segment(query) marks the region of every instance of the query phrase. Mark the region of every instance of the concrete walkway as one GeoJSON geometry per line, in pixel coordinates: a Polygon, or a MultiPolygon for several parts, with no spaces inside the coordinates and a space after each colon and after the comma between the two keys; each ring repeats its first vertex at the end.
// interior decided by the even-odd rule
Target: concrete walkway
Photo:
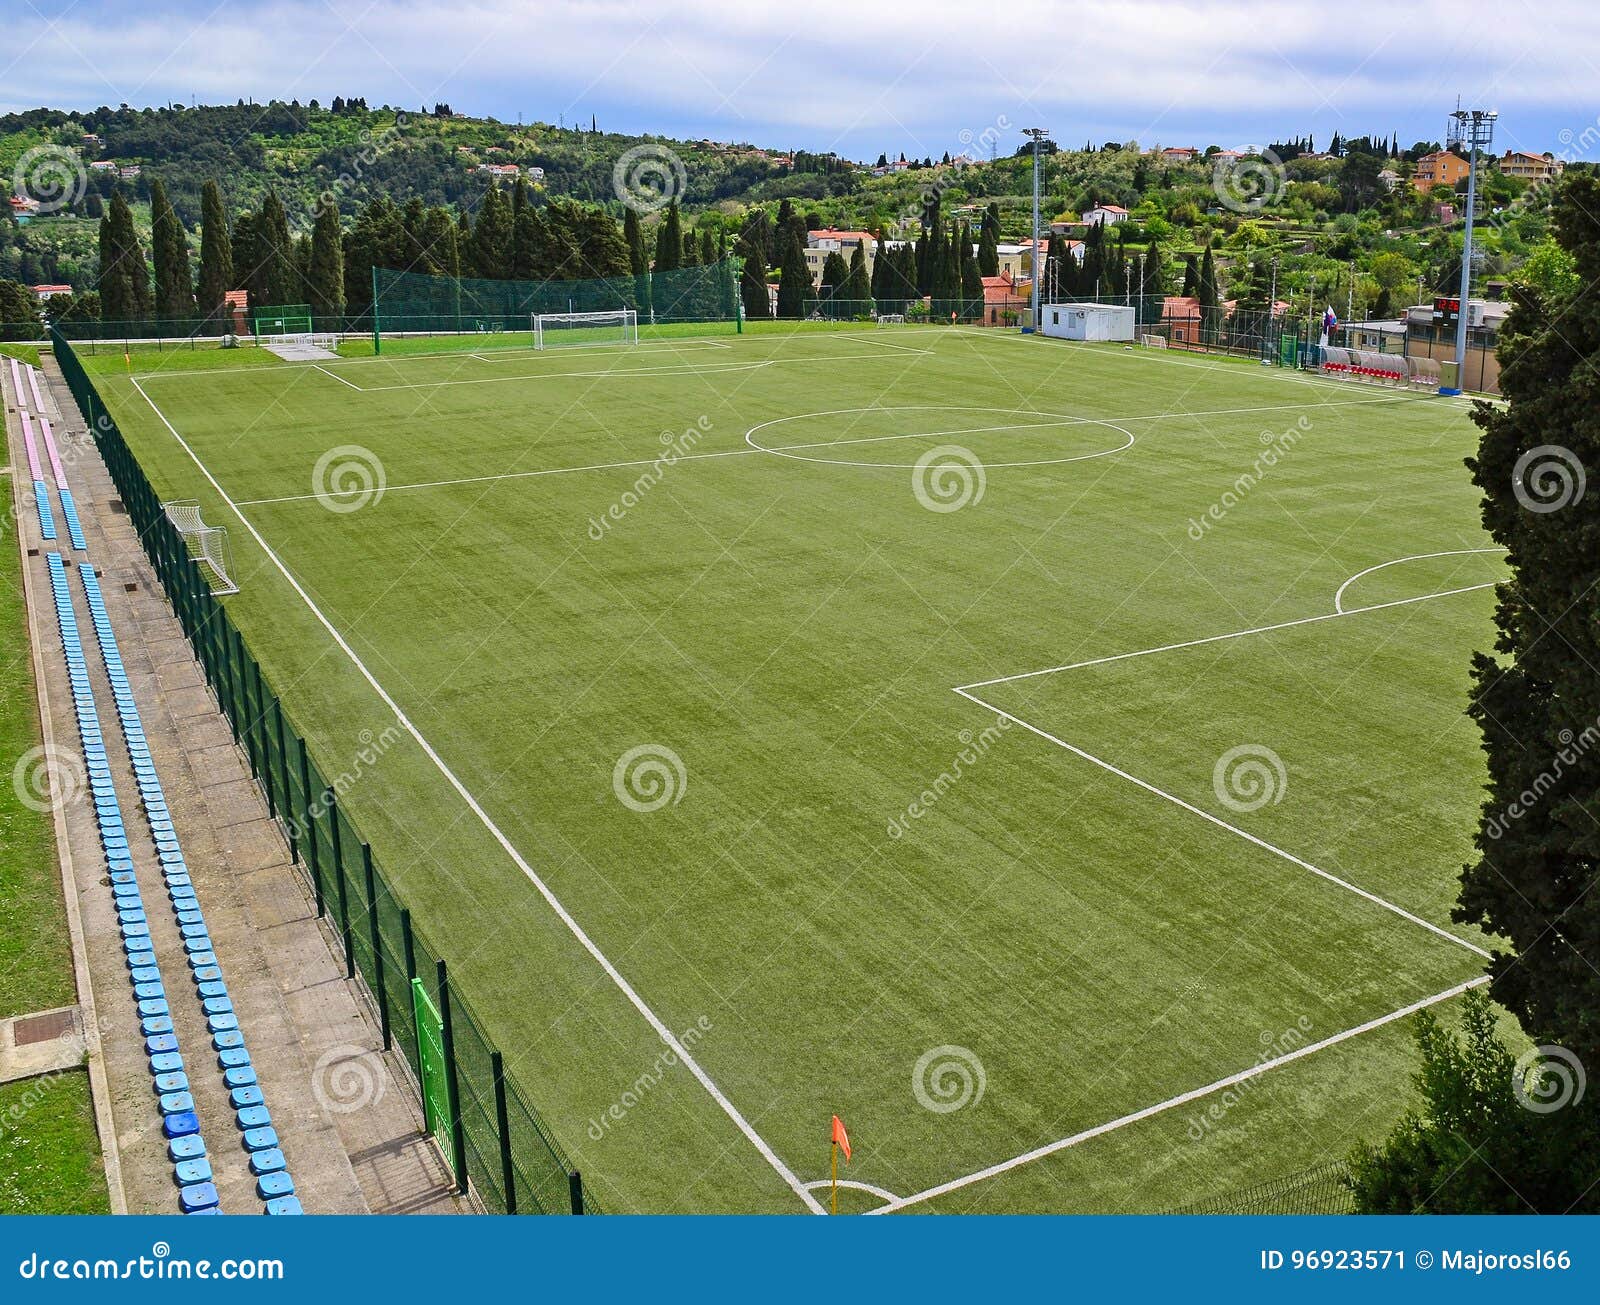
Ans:
{"type": "Polygon", "coordinates": [[[85,1062],[86,1048],[79,1008],[74,1005],[0,1020],[0,1084],[77,1067],[85,1062]]]}
{"type": "MultiPolygon", "coordinates": [[[[50,404],[66,417],[56,430],[85,535],[161,779],[225,977],[306,1212],[464,1211],[437,1146],[422,1133],[421,1113],[403,1061],[385,1053],[362,991],[349,982],[289,860],[285,843],[212,697],[52,359],[45,359],[50,404]]],[[[93,813],[79,792],[60,811],[70,854],[63,858],[82,921],[83,949],[97,1017],[85,1040],[100,1047],[113,1137],[101,1141],[117,1158],[130,1212],[171,1212],[177,1199],[122,956],[93,813]]],[[[261,1211],[231,1115],[187,975],[171,912],[151,910],[152,932],[226,1213],[261,1211]]],[[[49,600],[43,552],[57,550],[73,565],[86,555],[38,539],[38,519],[25,510],[19,519],[29,583],[30,620],[55,740],[76,745],[76,731],[60,641],[49,600]]],[[[159,906],[165,896],[126,763],[113,767],[145,900],[159,906]]],[[[98,665],[92,673],[96,698],[110,691],[98,665]]],[[[109,742],[116,718],[106,705],[109,742]]]]}

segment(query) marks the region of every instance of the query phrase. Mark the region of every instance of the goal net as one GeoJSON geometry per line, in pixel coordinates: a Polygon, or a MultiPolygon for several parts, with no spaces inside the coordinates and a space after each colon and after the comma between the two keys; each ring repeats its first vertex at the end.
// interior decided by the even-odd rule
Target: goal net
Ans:
{"type": "Polygon", "coordinates": [[[163,511],[182,537],[189,555],[196,561],[214,594],[225,595],[240,592],[235,580],[227,529],[204,524],[198,502],[194,500],[180,500],[163,503],[163,511]]]}
{"type": "Polygon", "coordinates": [[[281,342],[291,338],[311,335],[314,329],[312,311],[308,304],[264,307],[256,310],[253,317],[254,330],[257,337],[265,337],[281,342]]]}
{"type": "Polygon", "coordinates": [[[536,313],[531,316],[534,349],[565,347],[580,345],[638,344],[637,312],[632,309],[602,310],[604,311],[536,313]]]}

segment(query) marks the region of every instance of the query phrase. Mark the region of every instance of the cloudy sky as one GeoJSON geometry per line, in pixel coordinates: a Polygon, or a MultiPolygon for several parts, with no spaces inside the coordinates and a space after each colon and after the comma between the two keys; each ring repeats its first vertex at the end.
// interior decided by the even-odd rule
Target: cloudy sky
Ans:
{"type": "Polygon", "coordinates": [[[1002,152],[1016,148],[1021,127],[1043,125],[1065,144],[1134,138],[1145,144],[1239,145],[1311,131],[1321,145],[1331,133],[1399,132],[1403,143],[1439,138],[1455,101],[1500,109],[1499,145],[1587,157],[1600,151],[1600,7],[1591,0],[1431,0],[1268,3],[1263,0],[1019,0],[988,6],[964,0],[813,4],[757,0],[226,0],[0,0],[0,110],[128,104],[357,95],[410,108],[443,99],[460,111],[515,120],[598,120],[603,128],[827,150],[871,160],[881,151],[939,155],[993,141],[1002,152]]]}

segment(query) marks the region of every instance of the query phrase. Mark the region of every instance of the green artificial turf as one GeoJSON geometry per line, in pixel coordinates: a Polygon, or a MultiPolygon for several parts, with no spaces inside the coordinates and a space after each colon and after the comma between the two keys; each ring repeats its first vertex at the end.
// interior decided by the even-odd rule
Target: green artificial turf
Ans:
{"type": "MultiPolygon", "coordinates": [[[[800,1181],[825,1177],[829,1115],[843,1116],[858,1147],[847,1177],[906,1198],[1365,1025],[1478,976],[1483,959],[1416,920],[1445,931],[1484,773],[1463,708],[1470,650],[1490,646],[1491,552],[1420,560],[1374,571],[1345,589],[1346,616],[1111,662],[1097,659],[1331,613],[1345,580],[1395,558],[1486,547],[1464,467],[1474,434],[1461,405],[1223,361],[946,329],[767,330],[622,348],[446,353],[423,342],[321,365],[195,366],[182,354],[87,361],[162,497],[196,497],[230,533],[243,591],[227,602],[327,774],[357,773],[341,801],[606,1210],[802,1210],[800,1198],[686,1066],[661,1063],[661,1040],[421,748],[405,736],[370,766],[355,759],[395,718],[244,525],[247,521],[643,1003],[682,1036],[717,1089],[800,1181]],[[1216,764],[1241,746],[1282,765],[1279,799],[1242,812],[1218,797],[1216,764]],[[649,745],[672,796],[648,811],[661,790],[614,788],[618,760],[649,745]],[[1095,665],[971,689],[956,687],[1089,661],[1095,665]],[[236,517],[194,461],[241,507],[236,517]]],[[[1327,1161],[1387,1128],[1411,1093],[1408,1020],[1357,1035],[1219,1092],[919,1201],[922,1210],[1171,1210],[1327,1161]]]]}

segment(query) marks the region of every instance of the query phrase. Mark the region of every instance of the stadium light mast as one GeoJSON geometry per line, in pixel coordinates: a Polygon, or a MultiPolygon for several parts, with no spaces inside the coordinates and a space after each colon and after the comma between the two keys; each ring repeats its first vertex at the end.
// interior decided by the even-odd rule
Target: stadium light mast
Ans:
{"type": "Polygon", "coordinates": [[[1030,254],[1032,267],[1031,286],[1031,323],[1024,331],[1031,332],[1036,331],[1039,322],[1040,286],[1042,275],[1039,252],[1040,202],[1040,143],[1048,135],[1047,128],[1024,129],[1023,134],[1032,141],[1032,240],[1030,254]]]}
{"type": "Polygon", "coordinates": [[[1480,109],[1464,110],[1458,107],[1451,115],[1451,125],[1447,147],[1451,149],[1464,147],[1468,153],[1469,172],[1455,348],[1456,382],[1455,387],[1441,387],[1440,394],[1460,394],[1465,369],[1476,196],[1476,184],[1479,154],[1490,147],[1497,111],[1480,109]]]}

